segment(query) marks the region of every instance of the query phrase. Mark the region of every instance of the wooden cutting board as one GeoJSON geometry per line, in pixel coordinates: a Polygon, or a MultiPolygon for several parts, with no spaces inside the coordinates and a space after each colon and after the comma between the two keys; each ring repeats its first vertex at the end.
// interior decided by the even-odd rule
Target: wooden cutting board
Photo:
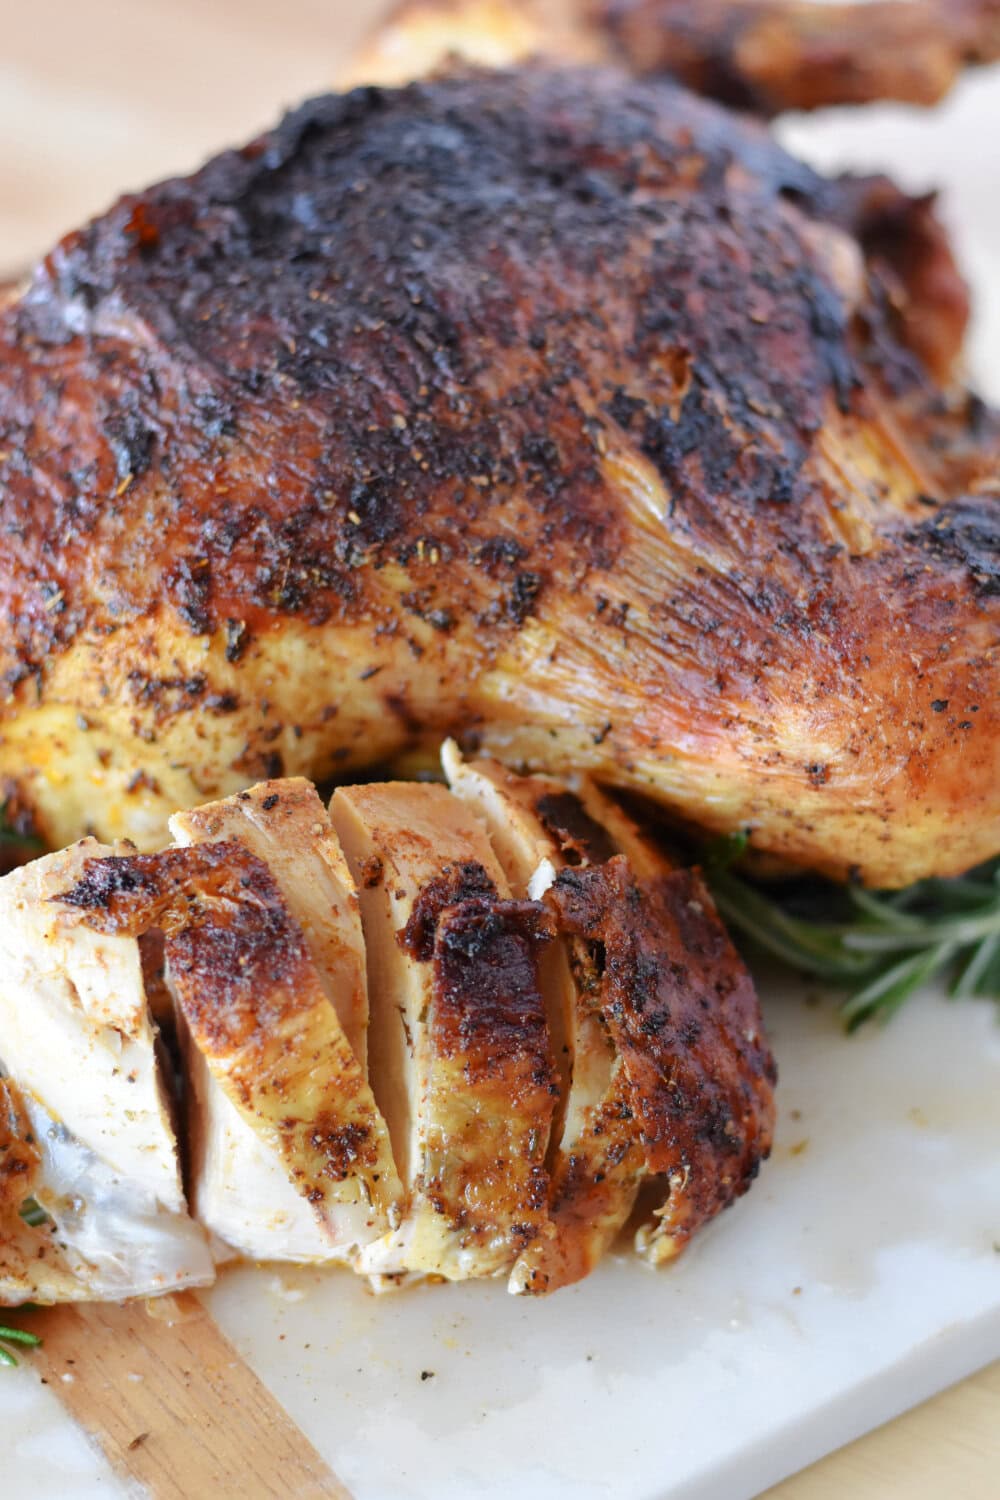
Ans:
{"type": "Polygon", "coordinates": [[[99,1446],[119,1477],[138,1483],[153,1500],[186,1500],[209,1496],[217,1500],[351,1500],[346,1489],[213,1322],[195,1296],[184,1293],[158,1304],[68,1306],[46,1309],[21,1320],[43,1337],[43,1345],[30,1358],[42,1379],[55,1389],[67,1410],[99,1446]]]}

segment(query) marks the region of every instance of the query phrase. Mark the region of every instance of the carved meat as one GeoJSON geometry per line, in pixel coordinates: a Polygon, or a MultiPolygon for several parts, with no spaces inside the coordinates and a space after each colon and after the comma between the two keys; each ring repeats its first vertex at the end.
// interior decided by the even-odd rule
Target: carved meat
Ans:
{"type": "Polygon", "coordinates": [[[639,1225],[636,1248],[654,1264],[669,1259],[698,1227],[745,1190],[771,1145],[774,1073],[752,987],[696,875],[673,869],[624,812],[587,781],[515,776],[494,760],[463,761],[452,743],[442,757],[455,792],[438,785],[397,783],[340,788],[328,814],[308,783],[276,780],[170,820],[182,844],[152,855],[85,842],[0,880],[0,1300],[136,1296],[212,1279],[206,1228],[219,1258],[346,1263],[380,1287],[414,1277],[508,1276],[512,1292],[547,1293],[586,1275],[628,1222],[639,1225]],[[157,1067],[146,985],[151,971],[177,1013],[193,1223],[186,1210],[167,1095],[157,1067]],[[358,1027],[359,1050],[347,1042],[346,1023],[358,1027]]]}
{"type": "Polygon", "coordinates": [[[356,888],[326,810],[313,785],[299,778],[261,783],[229,799],[176,814],[169,820],[169,829],[179,846],[237,840],[266,864],[294,921],[302,928],[318,978],[339,1019],[346,1039],[362,1070],[366,1066],[368,1014],[365,952],[356,888]]]}
{"type": "Polygon", "coordinates": [[[636,1209],[636,1249],[656,1265],[678,1254],[694,1230],[745,1191],[772,1146],[774,1075],[751,982],[723,932],[705,887],[689,872],[676,871],[617,806],[584,780],[572,790],[546,778],[514,776],[494,761],[462,763],[454,746],[447,746],[443,761],[453,789],[484,815],[515,891],[543,886],[563,941],[553,948],[550,993],[561,1007],[568,1080],[551,1166],[550,1231],[527,1246],[512,1273],[511,1290],[538,1294],[556,1289],[589,1274],[636,1209]]]}
{"type": "Polygon", "coordinates": [[[750,978],[724,933],[707,890],[697,873],[683,869],[651,879],[637,879],[622,856],[601,867],[563,871],[547,896],[561,930],[600,947],[600,1006],[627,1078],[626,1098],[653,1191],[667,1196],[637,1232],[636,1247],[655,1265],[674,1258],[694,1231],[748,1190],[772,1146],[774,1066],[763,1034],[757,1001],[750,978]]]}
{"type": "Polygon", "coordinates": [[[351,1259],[362,1246],[386,1231],[400,1193],[386,1130],[366,1080],[320,980],[301,927],[293,919],[267,866],[243,844],[232,840],[146,855],[89,861],[76,885],[63,898],[99,932],[133,934],[163,928],[167,978],[183,1024],[186,1066],[191,1080],[194,1207],[201,1221],[233,1249],[250,1258],[297,1260],[351,1259]]]}
{"type": "Polygon", "coordinates": [[[155,1029],[149,1013],[138,944],[131,935],[94,932],[58,899],[74,885],[91,861],[109,858],[113,851],[89,840],[61,853],[37,861],[0,879],[0,1303],[148,1296],[212,1282],[215,1272],[203,1233],[187,1214],[168,1099],[157,1058],[155,1029]]]}
{"type": "Polygon", "coordinates": [[[544,1164],[557,1090],[535,955],[548,937],[540,907],[512,900],[484,827],[442,787],[394,784],[340,789],[332,799],[331,814],[359,887],[369,956],[372,1012],[371,1061],[373,1088],[388,1120],[399,1169],[411,1197],[401,1228],[360,1257],[359,1268],[382,1276],[417,1271],[455,1279],[504,1271],[545,1224],[548,1184],[544,1164]]]}
{"type": "MultiPolygon", "coordinates": [[[[645,1168],[628,1100],[628,1082],[600,1007],[600,976],[586,941],[555,942],[544,959],[555,1053],[560,1065],[562,1092],[550,1156],[549,1232],[528,1244],[511,1273],[511,1291],[537,1294],[557,1289],[588,1274],[617,1235],[632,1211],[645,1168]]],[[[463,763],[452,744],[444,752],[445,769],[454,793],[473,804],[484,818],[515,894],[540,893],[562,869],[613,856],[617,847],[604,826],[586,808],[578,795],[546,777],[515,777],[494,761],[463,763]]],[[[612,804],[592,791],[608,814],[613,817],[612,804]]]]}

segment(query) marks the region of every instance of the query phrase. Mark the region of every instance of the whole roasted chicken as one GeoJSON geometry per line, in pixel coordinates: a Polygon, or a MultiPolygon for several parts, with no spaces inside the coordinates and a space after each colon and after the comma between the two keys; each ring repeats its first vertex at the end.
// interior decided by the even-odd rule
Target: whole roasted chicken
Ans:
{"type": "MultiPolygon", "coordinates": [[[[787,155],[755,119],[699,97],[661,72],[758,112],[883,93],[927,100],[943,90],[959,64],[997,55],[996,4],[840,6],[622,1],[581,11],[557,5],[549,40],[596,67],[518,64],[499,72],[454,63],[424,83],[313,100],[248,147],[136,196],[62,241],[0,312],[1,768],[9,814],[57,845],[87,832],[157,846],[169,812],[280,774],[326,777],[396,756],[451,731],[510,764],[554,773],[573,767],[655,799],[682,820],[721,831],[746,826],[757,849],[830,873],[886,886],[967,867],[1000,849],[1000,424],[958,379],[967,298],[933,208],[880,178],[826,180],[787,155]]],[[[430,61],[471,34],[488,60],[508,61],[538,47],[544,10],[412,7],[372,54],[384,75],[396,36],[422,37],[430,61]]]]}

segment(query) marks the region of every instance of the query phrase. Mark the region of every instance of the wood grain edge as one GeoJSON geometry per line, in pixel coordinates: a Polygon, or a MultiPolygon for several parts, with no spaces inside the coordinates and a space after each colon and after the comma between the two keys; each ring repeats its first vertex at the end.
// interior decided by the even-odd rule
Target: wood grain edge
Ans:
{"type": "Polygon", "coordinates": [[[171,1299],[169,1312],[161,1305],[152,1317],[144,1304],[63,1306],[37,1311],[30,1327],[44,1339],[31,1363],[123,1479],[141,1486],[154,1500],[184,1500],[211,1496],[213,1500],[352,1500],[347,1490],[191,1294],[171,1299]]]}

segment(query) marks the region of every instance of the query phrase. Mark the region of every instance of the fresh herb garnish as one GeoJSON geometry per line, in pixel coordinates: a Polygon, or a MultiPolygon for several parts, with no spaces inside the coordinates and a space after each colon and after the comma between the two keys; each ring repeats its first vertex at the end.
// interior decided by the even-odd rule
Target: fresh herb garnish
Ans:
{"type": "Polygon", "coordinates": [[[52,1222],[50,1215],[35,1199],[29,1197],[22,1205],[19,1212],[21,1218],[29,1227],[38,1228],[52,1222]]]}
{"type": "Polygon", "coordinates": [[[12,1350],[6,1346],[10,1344],[24,1348],[36,1348],[42,1343],[41,1339],[36,1335],[21,1329],[0,1325],[0,1366],[15,1367],[20,1363],[12,1350]]]}
{"type": "Polygon", "coordinates": [[[733,872],[732,865],[747,848],[746,834],[713,842],[705,852],[704,869],[722,917],[756,946],[798,970],[848,991],[841,1010],[850,1031],[872,1017],[887,1019],[922,985],[941,973],[950,975],[949,993],[955,997],[1000,997],[1000,857],[961,878],[924,880],[900,892],[876,893],[858,887],[798,882],[793,890],[762,887],[733,872]]]}

